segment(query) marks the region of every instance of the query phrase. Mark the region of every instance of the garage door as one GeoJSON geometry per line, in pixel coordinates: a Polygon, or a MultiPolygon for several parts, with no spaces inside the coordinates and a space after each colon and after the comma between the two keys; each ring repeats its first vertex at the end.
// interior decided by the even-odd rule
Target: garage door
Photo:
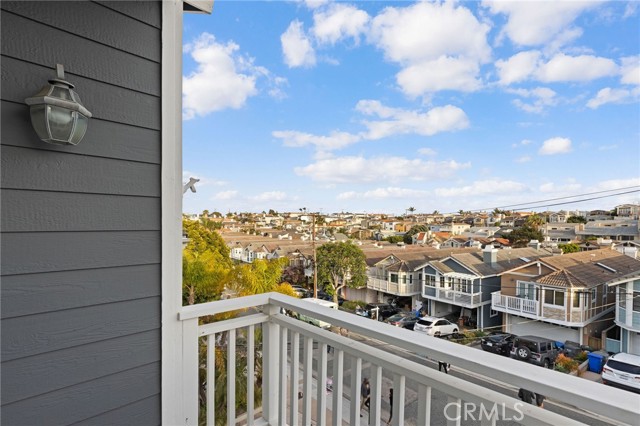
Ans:
{"type": "Polygon", "coordinates": [[[507,321],[508,331],[514,334],[523,336],[528,335],[543,337],[553,340],[563,342],[567,340],[578,342],[580,342],[580,334],[578,330],[559,326],[554,324],[546,323],[512,315],[507,315],[507,321]]]}

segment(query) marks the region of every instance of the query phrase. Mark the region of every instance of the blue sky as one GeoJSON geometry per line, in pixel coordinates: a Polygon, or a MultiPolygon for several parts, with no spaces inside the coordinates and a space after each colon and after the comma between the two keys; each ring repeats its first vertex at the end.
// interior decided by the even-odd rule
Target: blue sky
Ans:
{"type": "MultiPolygon", "coordinates": [[[[184,15],[183,136],[184,182],[191,176],[199,178],[197,193],[185,193],[183,211],[295,211],[304,206],[311,211],[404,213],[409,206],[423,213],[484,209],[640,186],[640,7],[637,2],[555,1],[444,2],[374,1],[337,2],[319,1],[215,1],[212,15],[184,15]]],[[[609,209],[618,204],[640,201],[639,192],[585,202],[548,207],[557,210],[609,209]]]]}

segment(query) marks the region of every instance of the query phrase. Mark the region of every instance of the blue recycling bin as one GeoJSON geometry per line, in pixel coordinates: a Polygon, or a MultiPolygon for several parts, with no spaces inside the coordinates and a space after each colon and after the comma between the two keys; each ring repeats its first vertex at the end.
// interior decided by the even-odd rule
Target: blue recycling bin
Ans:
{"type": "Polygon", "coordinates": [[[600,374],[604,365],[605,360],[604,355],[596,352],[591,352],[587,354],[588,360],[588,365],[589,371],[600,374]]]}

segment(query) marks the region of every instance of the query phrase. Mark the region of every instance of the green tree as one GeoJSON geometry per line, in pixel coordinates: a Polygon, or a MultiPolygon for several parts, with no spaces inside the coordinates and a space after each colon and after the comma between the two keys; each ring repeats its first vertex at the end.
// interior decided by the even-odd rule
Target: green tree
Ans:
{"type": "Polygon", "coordinates": [[[219,299],[223,290],[228,284],[232,276],[233,264],[229,254],[229,248],[218,233],[208,228],[198,221],[183,220],[183,228],[190,240],[183,251],[183,304],[202,303],[219,299]]]}
{"type": "Polygon", "coordinates": [[[536,229],[546,223],[546,221],[544,217],[538,214],[533,214],[528,216],[526,220],[526,224],[531,227],[536,229]]]}
{"type": "Polygon", "coordinates": [[[566,244],[559,244],[558,247],[559,248],[566,254],[567,253],[572,253],[581,251],[580,250],[580,246],[577,244],[573,243],[570,243],[566,244]]]}
{"type": "Polygon", "coordinates": [[[581,216],[571,216],[567,219],[567,223],[583,223],[583,224],[587,222],[586,218],[585,218],[581,216]]]}
{"type": "Polygon", "coordinates": [[[414,225],[408,232],[404,234],[403,239],[403,241],[407,244],[412,244],[412,237],[417,234],[421,232],[428,232],[430,228],[426,225],[414,225]]]}
{"type": "Polygon", "coordinates": [[[349,242],[341,242],[324,244],[318,248],[316,253],[317,263],[317,272],[319,281],[326,283],[326,286],[330,287],[334,302],[338,303],[338,292],[344,287],[357,288],[366,284],[366,259],[364,254],[359,247],[349,242]]]}
{"type": "Polygon", "coordinates": [[[510,242],[512,247],[517,248],[526,247],[531,240],[535,240],[542,241],[544,237],[543,236],[542,232],[528,224],[525,225],[512,231],[512,232],[507,235],[507,238],[510,242]]]}
{"type": "Polygon", "coordinates": [[[283,271],[288,262],[288,258],[281,258],[268,260],[264,259],[259,259],[255,260],[250,264],[245,264],[237,265],[234,271],[234,276],[229,286],[241,296],[265,293],[275,291],[280,283],[283,271]]]}
{"type": "Polygon", "coordinates": [[[383,239],[393,244],[401,242],[404,242],[404,236],[390,236],[383,239]]]}

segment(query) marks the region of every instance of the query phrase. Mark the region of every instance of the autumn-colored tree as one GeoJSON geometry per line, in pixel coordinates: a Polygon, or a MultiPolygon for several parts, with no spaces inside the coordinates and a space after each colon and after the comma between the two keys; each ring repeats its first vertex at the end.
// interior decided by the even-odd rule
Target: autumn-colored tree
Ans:
{"type": "Polygon", "coordinates": [[[338,294],[341,289],[345,287],[357,288],[366,284],[366,259],[364,254],[360,248],[352,243],[348,242],[322,244],[316,251],[317,265],[317,274],[320,282],[326,283],[325,288],[329,287],[330,292],[333,296],[333,302],[338,303],[338,294]]]}

